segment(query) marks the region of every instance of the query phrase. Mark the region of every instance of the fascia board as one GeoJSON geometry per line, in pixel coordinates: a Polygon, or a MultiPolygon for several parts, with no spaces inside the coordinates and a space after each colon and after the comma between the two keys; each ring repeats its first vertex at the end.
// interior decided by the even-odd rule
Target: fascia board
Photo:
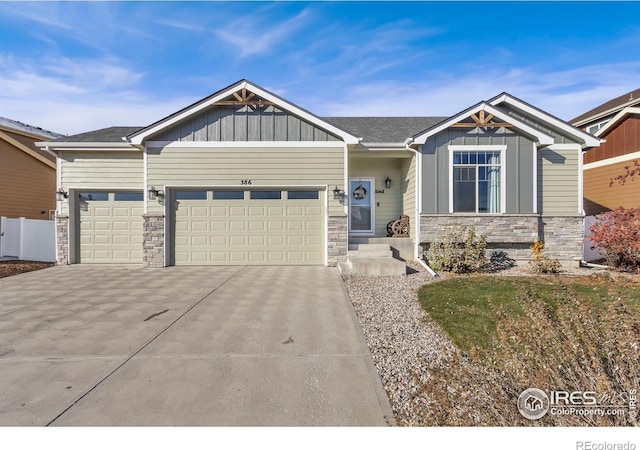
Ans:
{"type": "Polygon", "coordinates": [[[292,104],[265,91],[261,88],[244,80],[241,84],[234,85],[203,102],[195,104],[193,107],[186,109],[179,114],[158,123],[154,126],[139,131],[128,137],[128,141],[135,145],[141,145],[145,138],[177,123],[211,106],[217,102],[242,89],[247,89],[265,99],[276,104],[315,125],[341,137],[348,144],[355,144],[359,142],[358,138],[345,132],[292,104]]]}
{"type": "Polygon", "coordinates": [[[584,142],[583,148],[586,147],[596,147],[600,145],[601,141],[590,134],[561,121],[554,117],[515,98],[514,98],[507,94],[504,94],[490,102],[495,106],[499,104],[504,103],[515,107],[556,127],[584,142]]]}
{"type": "Polygon", "coordinates": [[[545,146],[553,144],[554,138],[514,118],[509,116],[488,103],[483,102],[469,110],[467,110],[452,117],[435,128],[428,130],[424,133],[414,138],[414,144],[424,144],[428,138],[448,128],[460,120],[468,117],[482,110],[488,112],[494,116],[512,124],[521,131],[537,139],[539,146],[545,146]]]}
{"type": "Polygon", "coordinates": [[[636,107],[626,107],[617,114],[600,129],[595,133],[595,136],[599,137],[606,133],[614,127],[624,118],[629,115],[634,114],[640,114],[640,108],[636,107]]]}
{"type": "Polygon", "coordinates": [[[75,151],[79,150],[98,151],[140,151],[140,149],[127,143],[81,142],[48,142],[45,141],[41,142],[35,143],[36,146],[43,149],[47,148],[52,151],[75,151]]]}
{"type": "Polygon", "coordinates": [[[605,117],[615,113],[627,107],[631,107],[640,104],[640,98],[637,98],[615,107],[586,118],[581,120],[574,123],[575,126],[581,126],[605,117]]]}

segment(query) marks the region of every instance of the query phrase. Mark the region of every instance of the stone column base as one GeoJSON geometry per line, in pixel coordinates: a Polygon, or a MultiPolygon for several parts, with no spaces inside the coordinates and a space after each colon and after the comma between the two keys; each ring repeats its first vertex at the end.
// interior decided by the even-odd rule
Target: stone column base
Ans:
{"type": "Polygon", "coordinates": [[[56,265],[69,265],[69,216],[56,216],[56,265]]]}
{"type": "Polygon", "coordinates": [[[157,215],[147,214],[143,216],[143,264],[147,267],[165,267],[164,251],[165,237],[164,231],[165,215],[157,215]]]}
{"type": "Polygon", "coordinates": [[[339,262],[347,260],[348,242],[348,233],[347,229],[348,225],[348,220],[347,216],[330,216],[328,219],[328,240],[327,244],[328,258],[328,266],[336,266],[339,262]]]}

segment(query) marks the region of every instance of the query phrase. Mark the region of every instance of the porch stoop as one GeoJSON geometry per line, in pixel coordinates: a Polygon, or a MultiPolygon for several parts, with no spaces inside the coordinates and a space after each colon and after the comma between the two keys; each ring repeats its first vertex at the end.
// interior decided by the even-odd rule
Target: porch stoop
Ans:
{"type": "Polygon", "coordinates": [[[338,266],[342,274],[353,276],[397,275],[402,275],[406,274],[406,266],[404,262],[394,258],[391,246],[387,244],[377,244],[358,243],[354,244],[349,244],[349,250],[347,256],[347,261],[340,262],[338,266]]]}

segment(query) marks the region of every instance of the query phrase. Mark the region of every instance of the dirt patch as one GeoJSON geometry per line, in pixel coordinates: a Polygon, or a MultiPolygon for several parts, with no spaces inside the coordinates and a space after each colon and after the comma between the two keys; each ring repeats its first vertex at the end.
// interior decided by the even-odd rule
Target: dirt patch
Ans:
{"type": "Polygon", "coordinates": [[[39,262],[16,260],[12,260],[8,261],[0,261],[0,278],[8,277],[10,276],[51,267],[55,265],[54,263],[39,262]]]}

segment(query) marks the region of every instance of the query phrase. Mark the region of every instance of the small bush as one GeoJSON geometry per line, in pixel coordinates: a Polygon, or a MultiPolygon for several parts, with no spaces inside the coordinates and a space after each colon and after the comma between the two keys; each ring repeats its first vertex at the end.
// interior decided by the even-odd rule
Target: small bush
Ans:
{"type": "Polygon", "coordinates": [[[598,216],[596,221],[590,228],[591,234],[590,239],[605,255],[606,263],[612,267],[625,270],[640,270],[640,208],[634,208],[626,209],[622,207],[598,216]]]}
{"type": "Polygon", "coordinates": [[[429,249],[426,253],[426,257],[431,267],[436,270],[458,273],[468,273],[481,271],[487,262],[485,254],[486,246],[486,235],[477,236],[474,224],[468,227],[457,223],[452,226],[447,228],[444,235],[435,239],[430,245],[429,249]]]}
{"type": "Polygon", "coordinates": [[[562,268],[558,259],[550,259],[544,252],[544,244],[541,240],[537,239],[530,248],[532,256],[530,263],[534,272],[544,274],[559,273],[562,268]]]}

